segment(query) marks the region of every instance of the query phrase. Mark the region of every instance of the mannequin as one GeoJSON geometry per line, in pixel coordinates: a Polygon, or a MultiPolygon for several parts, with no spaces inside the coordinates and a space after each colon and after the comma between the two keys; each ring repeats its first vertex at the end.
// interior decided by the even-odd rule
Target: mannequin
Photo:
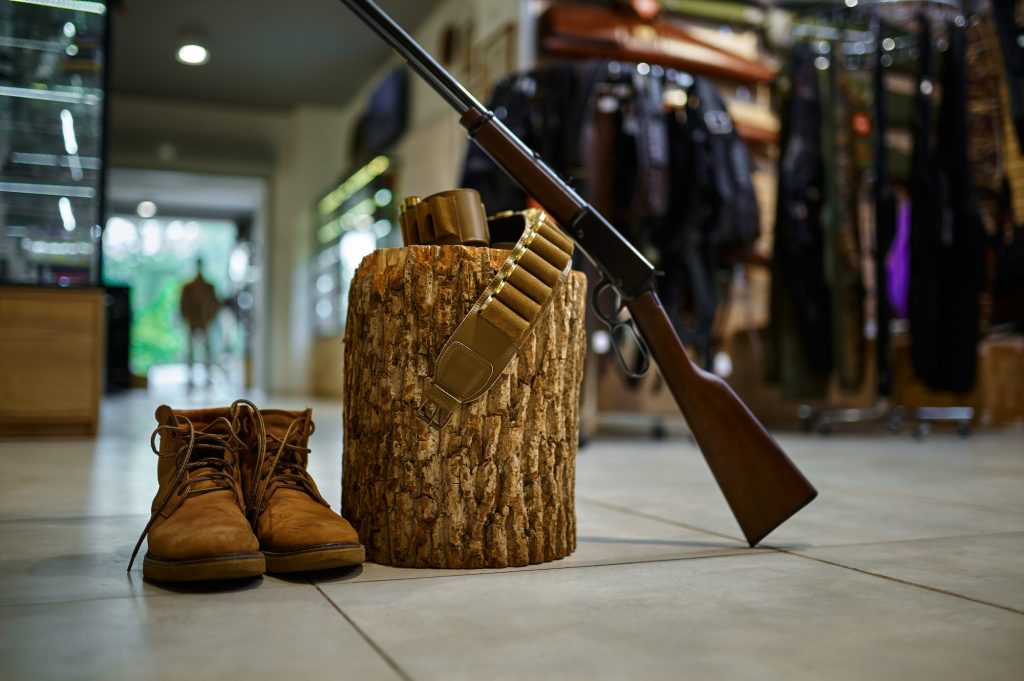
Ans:
{"type": "Polygon", "coordinates": [[[219,309],[219,304],[214,287],[202,275],[202,259],[197,259],[195,277],[184,285],[181,293],[180,308],[182,316],[188,326],[188,342],[187,365],[189,389],[194,385],[193,377],[194,353],[196,338],[199,334],[205,346],[204,362],[206,369],[206,385],[212,385],[213,346],[209,328],[219,309]]]}

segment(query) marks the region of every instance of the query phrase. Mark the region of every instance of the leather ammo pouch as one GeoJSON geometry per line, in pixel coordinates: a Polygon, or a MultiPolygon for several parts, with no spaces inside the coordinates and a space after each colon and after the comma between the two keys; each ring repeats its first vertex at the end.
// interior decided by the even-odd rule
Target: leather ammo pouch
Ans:
{"type": "Polygon", "coordinates": [[[491,245],[492,239],[498,245],[508,244],[512,235],[519,234],[509,256],[442,349],[435,363],[434,375],[417,415],[435,429],[443,429],[458,406],[479,399],[497,380],[529,335],[571,269],[572,241],[564,235],[542,210],[502,213],[487,220],[477,191],[458,189],[420,199],[412,196],[402,203],[400,223],[406,245],[491,245]]]}

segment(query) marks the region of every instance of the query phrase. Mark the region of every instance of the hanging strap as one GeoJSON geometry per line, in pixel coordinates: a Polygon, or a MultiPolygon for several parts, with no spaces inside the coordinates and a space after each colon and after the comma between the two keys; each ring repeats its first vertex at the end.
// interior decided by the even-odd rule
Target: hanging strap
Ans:
{"type": "Polygon", "coordinates": [[[571,269],[572,243],[540,209],[529,209],[520,213],[504,213],[492,218],[492,222],[501,221],[503,229],[515,224],[520,228],[521,236],[504,263],[443,347],[435,363],[434,375],[417,415],[436,430],[442,429],[461,405],[478,399],[493,386],[529,335],[571,269]]]}

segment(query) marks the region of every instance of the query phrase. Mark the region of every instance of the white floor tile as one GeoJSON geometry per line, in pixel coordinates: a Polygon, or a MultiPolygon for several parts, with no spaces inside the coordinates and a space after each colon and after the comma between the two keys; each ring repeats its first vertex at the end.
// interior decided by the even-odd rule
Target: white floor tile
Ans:
{"type": "Polygon", "coordinates": [[[394,579],[411,579],[522,570],[562,569],[583,566],[634,563],[745,553],[752,552],[743,543],[628,514],[577,501],[577,550],[567,557],[550,562],[505,570],[499,569],[459,570],[402,568],[369,563],[364,565],[360,571],[327,576],[318,582],[358,582],[394,579]]]}
{"type": "Polygon", "coordinates": [[[129,517],[48,518],[0,521],[0,579],[0,605],[42,603],[137,596],[159,596],[182,592],[213,593],[223,591],[281,588],[292,586],[291,582],[268,578],[215,585],[163,585],[143,581],[142,561],[147,549],[144,543],[131,573],[126,572],[132,548],[148,517],[129,517]]]}
{"type": "MultiPolygon", "coordinates": [[[[1011,509],[991,506],[981,487],[1004,486],[1024,497],[1024,471],[1018,473],[1009,452],[986,453],[968,450],[958,454],[964,461],[949,461],[954,455],[945,453],[946,468],[921,457],[920,443],[861,438],[841,439],[782,438],[782,443],[819,491],[818,498],[764,540],[769,545],[805,548],[824,546],[1004,532],[1024,531],[1024,515],[1011,509]],[[954,486],[958,480],[979,489],[976,497],[963,492],[956,500],[933,493],[937,486],[954,486]],[[932,482],[922,487],[914,472],[932,482]],[[873,484],[884,475],[878,469],[885,471],[886,484],[873,484]],[[879,452],[871,448],[884,444],[879,452]]],[[[618,443],[594,443],[578,460],[578,496],[740,538],[740,529],[696,448],[684,442],[660,442],[626,448],[618,443]]]]}
{"type": "Polygon", "coordinates": [[[339,679],[391,680],[400,678],[358,633],[313,586],[302,589],[264,589],[225,594],[191,594],[157,598],[126,598],[51,604],[0,607],[0,678],[20,681],[84,679],[120,680],[159,679],[192,681],[234,679],[280,681],[339,679]]]}
{"type": "MultiPolygon", "coordinates": [[[[779,441],[822,493],[820,498],[769,537],[766,543],[807,556],[748,549],[698,450],[686,441],[596,440],[578,458],[578,549],[566,559],[521,570],[474,571],[410,570],[378,566],[288,579],[269,577],[234,585],[163,586],[143,583],[139,567],[126,576],[127,557],[147,518],[156,483],[156,461],[148,443],[159,398],[130,393],[106,400],[98,439],[0,440],[0,679],[254,679],[397,678],[388,656],[415,679],[849,679],[1014,679],[1024,664],[1024,590],[1019,568],[1024,557],[1024,440],[1019,433],[977,434],[966,440],[938,433],[920,444],[903,435],[783,436],[779,441]],[[377,650],[310,584],[314,579],[373,641],[377,650]]],[[[317,426],[309,468],[335,509],[340,495],[341,427],[339,402],[254,396],[261,406],[297,409],[312,405],[317,426]]],[[[212,403],[197,396],[171,403],[187,409],[212,403]]]]}
{"type": "Polygon", "coordinates": [[[1024,533],[1014,533],[863,545],[805,550],[797,553],[948,592],[1014,609],[1024,614],[1024,533]]]}
{"type": "Polygon", "coordinates": [[[414,678],[422,680],[549,678],[553,679],[844,679],[928,679],[952,681],[1013,678],[1024,663],[1024,617],[995,608],[784,554],[763,554],[637,565],[324,586],[325,592],[414,678]]]}

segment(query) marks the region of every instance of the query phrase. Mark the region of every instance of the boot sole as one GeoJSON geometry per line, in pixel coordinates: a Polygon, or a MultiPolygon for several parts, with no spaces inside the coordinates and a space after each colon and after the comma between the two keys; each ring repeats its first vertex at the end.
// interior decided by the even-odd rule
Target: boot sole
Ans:
{"type": "Polygon", "coordinates": [[[143,574],[145,578],[154,581],[177,582],[190,582],[253,578],[264,574],[266,570],[266,561],[261,553],[239,553],[200,559],[178,560],[165,560],[146,555],[143,562],[143,574]]]}
{"type": "Polygon", "coordinates": [[[330,544],[286,552],[263,551],[266,561],[266,573],[276,573],[305,572],[361,565],[365,559],[365,548],[359,544],[330,544]]]}

